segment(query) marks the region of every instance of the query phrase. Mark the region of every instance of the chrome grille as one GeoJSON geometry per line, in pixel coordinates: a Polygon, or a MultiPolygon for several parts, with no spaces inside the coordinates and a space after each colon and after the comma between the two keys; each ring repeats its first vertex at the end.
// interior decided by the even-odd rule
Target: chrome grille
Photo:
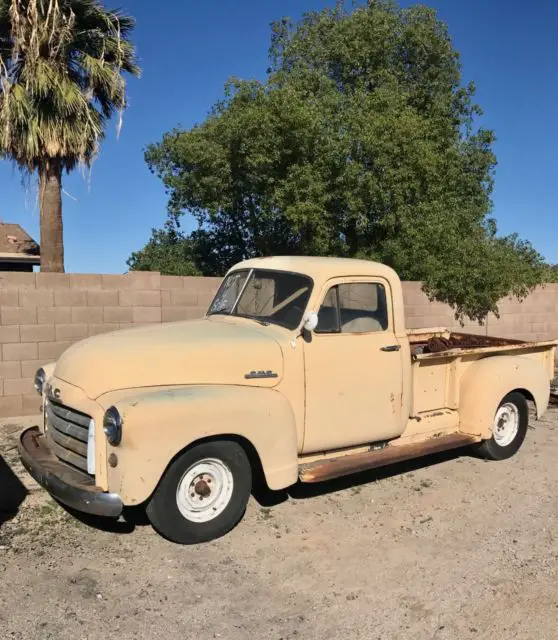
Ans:
{"type": "Polygon", "coordinates": [[[87,456],[89,425],[92,420],[89,416],[63,405],[48,400],[46,407],[46,434],[52,451],[59,459],[76,467],[86,472],[88,471],[87,456]]]}

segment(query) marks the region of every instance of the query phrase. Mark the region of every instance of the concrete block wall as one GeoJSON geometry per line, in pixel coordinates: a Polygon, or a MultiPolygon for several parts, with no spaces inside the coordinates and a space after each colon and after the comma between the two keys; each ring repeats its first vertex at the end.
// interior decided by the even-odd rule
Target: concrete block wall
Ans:
{"type": "Polygon", "coordinates": [[[220,282],[219,278],[206,278],[163,276],[157,273],[139,272],[123,275],[22,273],[2,272],[0,276],[0,418],[38,413],[38,398],[33,388],[33,377],[37,368],[43,364],[55,360],[73,343],[89,336],[133,326],[198,318],[204,314],[220,282]]]}
{"type": "MultiPolygon", "coordinates": [[[[0,272],[0,418],[37,413],[39,400],[32,387],[34,373],[39,366],[57,359],[71,344],[88,336],[132,326],[198,318],[204,314],[219,285],[219,278],[205,278],[162,276],[157,273],[139,272],[123,275],[22,273],[0,272]]],[[[483,326],[469,323],[462,328],[455,320],[450,308],[440,303],[431,303],[421,290],[420,283],[407,282],[403,284],[407,327],[412,328],[442,326],[469,332],[530,340],[558,339],[558,284],[538,289],[522,303],[506,300],[502,302],[500,320],[491,315],[483,326]]]]}
{"type": "Polygon", "coordinates": [[[437,326],[447,327],[453,330],[484,335],[512,338],[529,341],[558,339],[558,284],[550,284],[538,288],[520,303],[515,299],[503,299],[499,305],[499,318],[490,313],[482,326],[477,323],[468,322],[462,327],[455,319],[454,314],[450,307],[442,303],[430,302],[421,289],[421,284],[417,282],[403,282],[406,319],[408,328],[421,328],[437,326]]]}

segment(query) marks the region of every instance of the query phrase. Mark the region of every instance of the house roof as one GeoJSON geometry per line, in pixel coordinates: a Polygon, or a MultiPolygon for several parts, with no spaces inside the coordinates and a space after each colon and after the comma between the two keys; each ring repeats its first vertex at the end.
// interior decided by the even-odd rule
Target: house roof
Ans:
{"type": "Polygon", "coordinates": [[[17,224],[4,223],[0,222],[0,259],[5,260],[30,262],[33,264],[39,264],[40,260],[40,247],[26,231],[17,224]]]}

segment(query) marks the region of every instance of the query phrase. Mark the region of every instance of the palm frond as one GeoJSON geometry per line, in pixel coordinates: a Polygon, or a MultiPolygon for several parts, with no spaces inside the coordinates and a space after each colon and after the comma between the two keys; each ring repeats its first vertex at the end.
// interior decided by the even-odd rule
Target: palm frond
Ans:
{"type": "Polygon", "coordinates": [[[98,151],[108,119],[116,112],[121,114],[127,105],[124,72],[139,76],[140,72],[134,47],[129,38],[135,24],[134,19],[118,11],[105,9],[97,0],[0,0],[0,154],[11,159],[26,170],[32,170],[50,158],[57,157],[68,171],[79,165],[90,165],[98,151]]]}

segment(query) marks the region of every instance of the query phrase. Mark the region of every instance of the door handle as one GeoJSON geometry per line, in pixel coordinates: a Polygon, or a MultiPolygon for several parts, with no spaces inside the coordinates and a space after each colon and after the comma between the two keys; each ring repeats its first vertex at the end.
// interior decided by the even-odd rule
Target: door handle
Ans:
{"type": "Polygon", "coordinates": [[[385,352],[392,352],[399,351],[401,347],[399,346],[401,345],[391,345],[387,346],[381,347],[381,350],[385,352]]]}

